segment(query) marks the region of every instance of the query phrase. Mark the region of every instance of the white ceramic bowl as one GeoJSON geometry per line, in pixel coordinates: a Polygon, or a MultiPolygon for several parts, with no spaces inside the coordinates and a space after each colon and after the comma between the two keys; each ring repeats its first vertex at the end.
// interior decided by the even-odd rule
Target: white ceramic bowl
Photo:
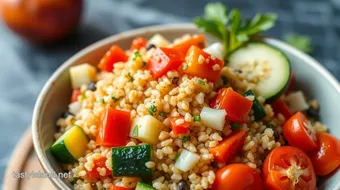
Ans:
{"type": "MultiPolygon", "coordinates": [[[[54,134],[57,130],[56,121],[62,112],[66,110],[72,91],[68,69],[72,66],[86,62],[91,64],[96,65],[104,54],[110,47],[111,45],[116,44],[124,48],[128,48],[132,39],[139,35],[148,38],[155,33],[159,33],[171,40],[187,33],[194,33],[199,31],[191,24],[179,24],[175,25],[168,25],[154,26],[143,28],[121,33],[107,38],[93,44],[74,55],[55,71],[43,88],[36,103],[33,115],[32,126],[34,146],[39,160],[41,164],[46,172],[64,172],[49,151],[49,147],[54,141],[54,134]]],[[[292,68],[296,74],[297,86],[305,92],[310,97],[319,100],[321,107],[321,121],[329,127],[331,133],[340,138],[340,116],[339,112],[340,106],[340,87],[338,81],[319,63],[314,59],[292,47],[278,40],[267,38],[266,42],[282,50],[288,57],[292,64],[292,68]]],[[[340,173],[339,169],[323,179],[319,185],[319,189],[325,189],[336,190],[340,189],[340,173]]],[[[62,189],[71,189],[72,185],[65,180],[58,178],[51,178],[51,180],[56,187],[62,189]]]]}

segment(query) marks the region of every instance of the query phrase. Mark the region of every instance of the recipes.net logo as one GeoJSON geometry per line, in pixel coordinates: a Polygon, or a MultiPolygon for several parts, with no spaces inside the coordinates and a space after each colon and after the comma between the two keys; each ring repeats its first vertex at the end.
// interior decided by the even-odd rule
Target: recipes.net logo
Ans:
{"type": "Polygon", "coordinates": [[[45,172],[37,171],[39,172],[34,171],[28,172],[18,172],[14,171],[12,172],[13,178],[24,178],[30,180],[32,178],[67,178],[71,177],[71,173],[70,172],[66,173],[67,172],[63,173],[49,172],[45,172]]]}

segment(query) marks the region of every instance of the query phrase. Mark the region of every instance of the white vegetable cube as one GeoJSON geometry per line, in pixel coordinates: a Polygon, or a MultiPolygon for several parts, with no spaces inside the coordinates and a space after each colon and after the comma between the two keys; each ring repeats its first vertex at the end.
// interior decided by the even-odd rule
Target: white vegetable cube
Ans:
{"type": "Polygon", "coordinates": [[[69,106],[69,112],[73,114],[74,115],[75,115],[81,110],[82,104],[78,101],[76,101],[74,102],[70,104],[69,104],[68,108],[69,106]]]}
{"type": "Polygon", "coordinates": [[[286,100],[289,107],[292,112],[295,112],[307,110],[309,107],[309,106],[306,100],[302,91],[296,91],[298,92],[293,92],[286,96],[286,100]]]}
{"type": "Polygon", "coordinates": [[[148,44],[153,44],[158,47],[165,47],[171,44],[170,43],[170,42],[161,35],[160,34],[156,34],[154,35],[149,39],[148,44]]]}
{"type": "Polygon", "coordinates": [[[224,60],[224,48],[222,44],[223,43],[217,42],[215,43],[214,43],[210,45],[204,49],[205,52],[218,58],[219,59],[224,60]]]}
{"type": "Polygon", "coordinates": [[[157,144],[159,141],[158,137],[159,137],[160,132],[164,129],[164,124],[151,115],[148,115],[140,117],[134,119],[132,123],[131,131],[130,132],[130,136],[135,138],[145,143],[153,144],[157,144]]]}
{"type": "Polygon", "coordinates": [[[186,172],[195,167],[195,165],[199,162],[200,158],[199,154],[193,153],[187,150],[183,150],[180,154],[180,155],[176,161],[175,165],[176,167],[184,172],[186,172]]]}
{"type": "Polygon", "coordinates": [[[91,81],[95,81],[96,79],[96,68],[93,66],[89,64],[85,63],[80,65],[74,66],[70,68],[70,74],[72,86],[74,88],[79,88],[81,85],[90,83],[91,81]]]}
{"type": "Polygon", "coordinates": [[[225,110],[214,109],[207,107],[203,107],[203,108],[200,114],[201,120],[201,121],[205,126],[210,127],[217,130],[222,131],[225,123],[225,118],[227,114],[225,110]]]}

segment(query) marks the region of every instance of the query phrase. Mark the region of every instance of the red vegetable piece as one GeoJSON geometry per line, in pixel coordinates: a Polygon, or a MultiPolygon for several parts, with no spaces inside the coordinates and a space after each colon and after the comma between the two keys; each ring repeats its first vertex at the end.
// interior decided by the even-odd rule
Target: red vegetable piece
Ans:
{"type": "Polygon", "coordinates": [[[110,50],[106,52],[106,53],[98,65],[98,68],[104,71],[111,72],[113,71],[114,65],[115,63],[120,62],[125,62],[128,60],[128,56],[126,55],[125,51],[118,46],[117,45],[113,45],[110,49],[110,50]]]}
{"type": "Polygon", "coordinates": [[[180,116],[178,117],[172,117],[168,118],[170,119],[171,126],[174,133],[175,134],[183,134],[187,133],[189,129],[190,123],[185,121],[184,118],[185,117],[180,116]],[[180,122],[176,120],[183,120],[183,122],[180,122]]]}
{"type": "Polygon", "coordinates": [[[147,40],[144,38],[140,37],[136,37],[132,42],[130,48],[131,51],[136,50],[140,50],[141,48],[146,46],[147,44],[147,40]]]}
{"type": "Polygon", "coordinates": [[[281,113],[285,118],[287,121],[292,115],[292,114],[288,107],[283,101],[284,100],[278,99],[274,101],[271,105],[275,114],[281,113]]]}

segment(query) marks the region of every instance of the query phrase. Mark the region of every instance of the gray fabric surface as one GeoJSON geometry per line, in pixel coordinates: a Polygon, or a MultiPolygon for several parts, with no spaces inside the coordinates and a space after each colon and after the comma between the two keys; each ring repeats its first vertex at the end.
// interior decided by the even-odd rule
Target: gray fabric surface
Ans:
{"type": "MultiPolygon", "coordinates": [[[[30,123],[33,106],[40,90],[45,82],[54,70],[72,55],[86,46],[98,40],[116,33],[143,26],[165,23],[177,23],[190,22],[193,17],[202,14],[204,5],[210,1],[204,0],[109,0],[87,0],[82,22],[77,32],[69,38],[50,47],[40,47],[32,46],[23,41],[8,30],[5,26],[0,24],[0,56],[1,60],[0,67],[0,124],[2,131],[0,135],[0,185],[11,153],[15,145],[24,131],[30,123]]],[[[280,39],[284,34],[293,32],[305,34],[311,36],[315,50],[314,56],[336,76],[339,80],[340,78],[340,29],[340,0],[224,0],[231,7],[239,7],[245,16],[249,17],[258,12],[269,11],[279,13],[279,19],[276,27],[266,34],[280,39]]]]}

